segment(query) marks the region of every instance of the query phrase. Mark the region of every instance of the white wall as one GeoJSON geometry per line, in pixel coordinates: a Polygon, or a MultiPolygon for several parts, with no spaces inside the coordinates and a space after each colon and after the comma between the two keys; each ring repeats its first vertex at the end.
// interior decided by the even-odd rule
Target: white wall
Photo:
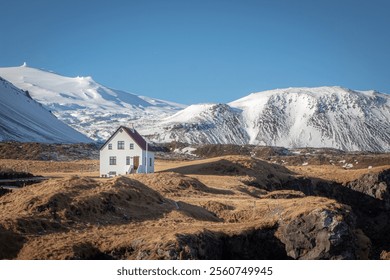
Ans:
{"type": "Polygon", "coordinates": [[[146,150],[142,151],[142,163],[140,158],[140,165],[139,169],[137,173],[154,173],[154,153],[148,151],[147,156],[146,158],[146,150]],[[151,166],[150,163],[150,159],[151,161],[151,166]],[[146,165],[147,163],[147,167],[146,165]]]}
{"type": "MultiPolygon", "coordinates": [[[[126,165],[126,157],[128,156],[132,157],[139,156],[139,164],[138,173],[146,173],[145,161],[146,155],[146,151],[142,151],[142,150],[128,134],[124,131],[118,131],[114,137],[108,142],[100,152],[100,176],[104,176],[109,174],[109,172],[116,172],[116,175],[124,175],[129,171],[130,167],[129,165],[126,165]],[[124,141],[124,150],[117,150],[117,141],[124,141]],[[110,156],[116,156],[116,165],[110,165],[109,160],[110,156]],[[132,151],[130,148],[130,143],[134,143],[134,148],[132,151]],[[109,144],[112,144],[112,150],[108,150],[109,144]]],[[[148,152],[148,158],[152,158],[152,166],[148,165],[147,170],[148,173],[154,173],[154,152],[148,152]]]]}

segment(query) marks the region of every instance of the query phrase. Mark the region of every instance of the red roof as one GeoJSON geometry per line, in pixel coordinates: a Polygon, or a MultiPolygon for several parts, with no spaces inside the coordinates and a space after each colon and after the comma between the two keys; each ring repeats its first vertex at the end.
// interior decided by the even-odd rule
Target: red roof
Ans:
{"type": "MultiPolygon", "coordinates": [[[[145,140],[135,129],[126,127],[124,126],[120,126],[112,135],[103,145],[101,148],[102,150],[106,145],[116,134],[120,129],[123,129],[137,144],[142,150],[146,150],[146,147],[147,143],[145,140]]],[[[148,151],[154,151],[154,147],[152,145],[148,144],[148,151]]]]}

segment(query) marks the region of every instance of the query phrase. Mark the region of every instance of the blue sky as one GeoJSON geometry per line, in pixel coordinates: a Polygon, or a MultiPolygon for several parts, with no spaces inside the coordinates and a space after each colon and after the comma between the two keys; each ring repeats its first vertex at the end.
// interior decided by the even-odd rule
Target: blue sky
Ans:
{"type": "Polygon", "coordinates": [[[360,90],[375,89],[390,94],[390,1],[386,0],[326,0],[321,1],[307,0],[236,0],[159,1],[139,0],[118,1],[46,0],[25,1],[17,0],[0,0],[0,66],[17,66],[26,61],[29,66],[51,70],[66,76],[91,76],[98,82],[110,87],[148,96],[187,104],[206,102],[229,102],[253,92],[285,87],[337,85],[360,90]]]}

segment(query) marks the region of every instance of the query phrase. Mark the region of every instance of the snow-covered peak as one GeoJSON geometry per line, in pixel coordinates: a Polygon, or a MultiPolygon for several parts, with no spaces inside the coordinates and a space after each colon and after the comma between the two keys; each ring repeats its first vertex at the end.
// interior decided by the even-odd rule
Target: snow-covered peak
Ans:
{"type": "Polygon", "coordinates": [[[255,93],[229,103],[230,106],[241,109],[246,128],[250,139],[249,143],[292,147],[331,147],[348,150],[390,151],[390,95],[379,93],[372,91],[356,91],[340,87],[319,87],[317,88],[295,88],[279,89],[255,93]]]}
{"type": "Polygon", "coordinates": [[[25,66],[17,67],[0,68],[0,75],[14,83],[17,87],[30,92],[33,98],[44,104],[52,110],[57,110],[58,108],[71,110],[77,108],[105,109],[128,108],[135,106],[149,107],[153,105],[135,95],[111,89],[97,83],[90,76],[84,77],[66,77],[53,73],[25,66]]]}
{"type": "Polygon", "coordinates": [[[60,121],[40,104],[33,100],[28,93],[17,88],[13,85],[0,77],[0,141],[9,141],[9,140],[25,142],[65,143],[92,142],[87,137],[76,131],[60,121]]]}
{"type": "Polygon", "coordinates": [[[348,97],[352,94],[359,96],[365,97],[372,97],[376,95],[385,95],[372,90],[368,91],[356,91],[345,88],[338,86],[334,86],[330,87],[318,87],[312,88],[306,87],[296,88],[292,87],[283,89],[277,89],[264,91],[260,92],[252,93],[244,97],[229,103],[230,105],[239,107],[244,106],[248,106],[253,104],[253,102],[260,103],[264,100],[267,100],[272,97],[277,98],[277,97],[281,98],[284,96],[294,97],[295,96],[303,96],[306,98],[311,98],[318,99],[331,96],[342,98],[348,96],[348,97]]]}
{"type": "Polygon", "coordinates": [[[174,140],[197,144],[202,143],[225,143],[282,146],[291,148],[304,147],[331,147],[344,150],[353,151],[361,150],[366,151],[390,151],[390,96],[373,91],[356,91],[340,87],[320,87],[316,88],[286,88],[254,93],[227,104],[202,104],[192,105],[170,117],[164,119],[153,128],[155,133],[150,136],[155,141],[169,142],[174,140]]]}
{"type": "Polygon", "coordinates": [[[83,133],[96,140],[104,141],[118,126],[133,123],[136,128],[144,123],[136,120],[147,118],[151,121],[159,120],[171,115],[187,106],[176,103],[137,95],[123,91],[109,88],[98,83],[91,77],[66,77],[50,72],[25,66],[15,67],[0,68],[0,75],[10,81],[19,88],[28,91],[32,97],[54,113],[57,117],[83,133]]]}
{"type": "Polygon", "coordinates": [[[191,105],[175,114],[172,116],[168,117],[163,121],[166,122],[196,122],[200,118],[206,114],[219,106],[222,106],[222,104],[215,104],[209,103],[207,104],[197,104],[191,105]]]}
{"type": "Polygon", "coordinates": [[[0,68],[0,75],[24,90],[28,91],[30,95],[52,111],[61,120],[96,140],[106,140],[119,125],[132,126],[153,141],[160,142],[178,141],[192,143],[215,143],[254,144],[290,147],[331,147],[345,150],[390,151],[390,96],[374,91],[357,91],[337,86],[329,87],[305,88],[306,87],[278,89],[254,93],[227,104],[199,104],[188,106],[153,98],[131,94],[123,91],[111,89],[96,82],[90,77],[66,77],[53,73],[32,68],[25,65],[21,67],[0,68]]]}

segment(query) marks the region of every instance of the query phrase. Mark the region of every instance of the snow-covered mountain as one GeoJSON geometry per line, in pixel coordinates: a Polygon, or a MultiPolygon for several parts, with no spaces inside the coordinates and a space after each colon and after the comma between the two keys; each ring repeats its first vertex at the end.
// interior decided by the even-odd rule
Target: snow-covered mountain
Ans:
{"type": "Polygon", "coordinates": [[[96,82],[90,77],[66,77],[53,73],[29,67],[25,65],[18,67],[8,67],[0,68],[0,76],[11,82],[17,87],[29,92],[32,98],[41,103],[61,120],[95,140],[105,141],[116,128],[121,125],[129,125],[133,124],[136,128],[142,126],[146,123],[152,123],[163,118],[171,115],[186,107],[180,104],[142,96],[138,96],[124,91],[111,89],[96,82]]]}
{"type": "Polygon", "coordinates": [[[390,95],[380,93],[373,91],[356,91],[339,87],[299,88],[290,88],[254,93],[227,104],[201,104],[188,106],[166,101],[136,95],[118,90],[114,90],[99,84],[90,77],[82,77],[70,78],[24,66],[18,67],[0,68],[0,75],[9,80],[18,87],[29,92],[32,97],[51,110],[59,119],[96,140],[105,140],[120,125],[133,125],[139,132],[155,142],[163,142],[178,141],[193,144],[212,143],[254,144],[289,147],[331,147],[351,151],[390,151],[390,95]]]}
{"type": "Polygon", "coordinates": [[[281,89],[255,93],[230,103],[228,105],[242,110],[242,114],[249,137],[249,143],[256,144],[290,147],[331,147],[351,151],[390,151],[390,96],[373,91],[355,91],[340,87],[320,87],[318,88],[295,88],[281,89]]]}
{"type": "Polygon", "coordinates": [[[40,142],[49,143],[68,143],[91,142],[91,139],[76,131],[67,125],[60,121],[40,104],[31,98],[28,93],[17,88],[9,82],[0,77],[0,141],[40,142]]]}
{"type": "Polygon", "coordinates": [[[159,122],[153,127],[143,131],[141,130],[150,139],[156,142],[164,142],[177,141],[195,144],[206,143],[221,143],[244,144],[248,142],[248,139],[241,113],[241,110],[234,109],[225,104],[197,104],[188,107],[172,116],[166,118],[159,122]]]}
{"type": "Polygon", "coordinates": [[[372,91],[355,91],[339,87],[320,87],[318,88],[296,88],[280,89],[250,94],[250,95],[227,104],[217,104],[193,105],[162,121],[154,128],[155,134],[150,137],[156,141],[182,141],[190,143],[219,143],[254,144],[289,147],[331,147],[351,151],[390,151],[390,96],[372,91]]]}

